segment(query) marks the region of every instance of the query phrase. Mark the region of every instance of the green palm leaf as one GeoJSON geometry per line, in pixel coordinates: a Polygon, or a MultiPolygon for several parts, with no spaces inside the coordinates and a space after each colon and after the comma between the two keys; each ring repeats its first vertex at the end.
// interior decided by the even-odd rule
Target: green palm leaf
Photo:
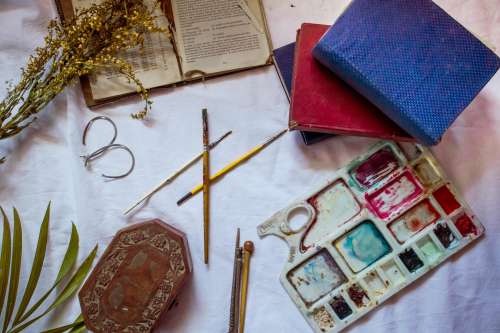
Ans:
{"type": "Polygon", "coordinates": [[[67,248],[66,253],[61,265],[56,279],[52,286],[22,317],[18,322],[23,322],[33,314],[42,304],[52,292],[61,282],[68,274],[76,262],[79,244],[79,236],[75,225],[72,223],[72,230],[70,240],[67,248]]]}
{"type": "Polygon", "coordinates": [[[55,301],[48,309],[52,309],[56,307],[67,300],[74,292],[76,292],[84,281],[92,266],[92,264],[97,254],[98,246],[95,246],[91,253],[89,255],[84,261],[68,283],[62,292],[57,296],[55,301]]]}
{"type": "Polygon", "coordinates": [[[97,245],[84,261],[70,280],[62,292],[58,295],[54,301],[43,313],[36,317],[9,331],[9,333],[16,333],[20,332],[31,325],[68,299],[80,286],[83,282],[89,271],[95,258],[97,251],[97,245]]]}
{"type": "Polygon", "coordinates": [[[62,333],[79,326],[83,325],[83,319],[81,322],[77,322],[63,326],[56,328],[51,329],[43,331],[41,332],[44,333],[62,333]]]}
{"type": "Polygon", "coordinates": [[[79,333],[86,332],[87,330],[87,329],[84,323],[81,324],[76,326],[68,333],[79,333]]]}
{"type": "Polygon", "coordinates": [[[1,212],[3,216],[3,231],[2,248],[0,258],[0,315],[2,311],[6,293],[8,282],[8,278],[10,269],[11,249],[11,235],[9,222],[4,210],[0,207],[1,212]]]}
{"type": "Polygon", "coordinates": [[[18,324],[26,309],[29,303],[37,285],[41,272],[43,264],[45,258],[48,235],[49,228],[50,214],[50,202],[47,207],[43,221],[41,225],[35,254],[33,261],[30,275],[20,304],[18,308],[17,313],[13,322],[13,326],[14,325],[18,324]]]}
{"type": "Polygon", "coordinates": [[[19,214],[14,207],[14,226],[13,241],[12,258],[10,276],[10,281],[8,295],[7,304],[4,321],[4,324],[2,332],[6,332],[9,323],[15,306],[17,293],[19,282],[20,268],[22,252],[22,231],[19,214]]]}
{"type": "Polygon", "coordinates": [[[72,230],[67,250],[56,279],[56,283],[58,283],[68,274],[75,263],[77,258],[79,243],[79,235],[77,231],[76,227],[74,223],[72,223],[72,230]]]}
{"type": "Polygon", "coordinates": [[[70,333],[71,332],[76,332],[76,330],[83,326],[84,330],[85,328],[83,318],[84,317],[80,314],[75,321],[71,324],[59,327],[44,331],[41,333],[62,333],[67,331],[71,329],[70,333]]]}
{"type": "MultiPolygon", "coordinates": [[[[51,204],[49,202],[40,229],[36,250],[27,284],[22,298],[18,294],[22,252],[22,233],[21,220],[17,211],[14,207],[13,235],[11,235],[9,220],[3,209],[0,207],[3,218],[3,234],[0,257],[0,315],[6,300],[6,308],[1,333],[17,333],[22,331],[69,299],[79,289],[89,272],[97,252],[97,245],[78,268],[64,288],[56,297],[54,301],[39,315],[32,319],[29,319],[35,311],[41,307],[48,297],[69,274],[77,259],[79,236],[75,225],[73,224],[69,243],[54,283],[32,307],[28,309],[31,300],[40,278],[46,252],[49,229],[51,204]],[[17,298],[21,299],[12,324],[11,320],[14,313],[17,298]]],[[[46,331],[43,333],[56,333],[61,332],[80,333],[87,331],[81,315],[73,323],[46,331]]]]}

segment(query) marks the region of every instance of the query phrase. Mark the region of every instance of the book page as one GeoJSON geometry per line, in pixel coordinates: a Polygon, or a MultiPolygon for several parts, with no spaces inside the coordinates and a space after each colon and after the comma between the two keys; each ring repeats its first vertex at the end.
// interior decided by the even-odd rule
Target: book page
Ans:
{"type": "MultiPolygon", "coordinates": [[[[145,36],[144,48],[137,47],[123,52],[121,56],[127,60],[132,65],[136,75],[146,88],[152,88],[166,85],[181,81],[181,77],[177,60],[173,47],[167,35],[162,33],[150,33],[145,36]]],[[[129,83],[126,77],[112,68],[101,70],[90,76],[90,82],[93,98],[97,100],[112,97],[129,93],[136,91],[136,87],[133,83],[129,83]]],[[[85,8],[92,4],[101,2],[103,0],[72,0],[74,10],[85,8]]],[[[157,22],[158,26],[168,29],[168,21],[158,5],[154,13],[158,17],[157,22]]],[[[147,4],[152,6],[154,2],[153,0],[146,0],[147,4]]]]}
{"type": "Polygon", "coordinates": [[[263,14],[259,0],[171,0],[176,30],[176,41],[180,55],[183,73],[186,79],[190,79],[190,73],[211,74],[266,64],[271,54],[263,14]]]}

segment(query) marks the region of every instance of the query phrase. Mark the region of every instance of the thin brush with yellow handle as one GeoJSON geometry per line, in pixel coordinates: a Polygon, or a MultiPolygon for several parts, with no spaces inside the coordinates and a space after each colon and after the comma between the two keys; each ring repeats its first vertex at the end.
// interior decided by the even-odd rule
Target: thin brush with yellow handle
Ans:
{"type": "MultiPolygon", "coordinates": [[[[279,132],[267,140],[263,143],[255,147],[243,155],[220,170],[216,173],[210,178],[210,183],[215,181],[246,161],[261,151],[269,145],[288,131],[288,129],[284,129],[279,132]]],[[[204,188],[204,184],[200,184],[181,198],[177,203],[177,205],[180,205],[198,193],[204,188]]]]}

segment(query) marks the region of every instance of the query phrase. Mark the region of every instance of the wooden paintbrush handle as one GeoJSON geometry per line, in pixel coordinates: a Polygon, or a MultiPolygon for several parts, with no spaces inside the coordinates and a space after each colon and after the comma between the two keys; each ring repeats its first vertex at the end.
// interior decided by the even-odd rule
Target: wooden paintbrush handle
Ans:
{"type": "Polygon", "coordinates": [[[246,241],[243,246],[243,266],[242,273],[241,294],[240,303],[239,326],[239,333],[244,333],[245,322],[246,308],[248,289],[248,285],[250,266],[250,258],[254,250],[254,244],[250,241],[246,241]]]}
{"type": "Polygon", "coordinates": [[[208,120],[207,109],[202,109],[203,131],[203,144],[204,148],[203,157],[203,214],[204,236],[204,260],[205,264],[208,264],[209,256],[209,219],[210,215],[209,209],[210,205],[209,196],[210,172],[209,167],[209,141],[208,120]]]}

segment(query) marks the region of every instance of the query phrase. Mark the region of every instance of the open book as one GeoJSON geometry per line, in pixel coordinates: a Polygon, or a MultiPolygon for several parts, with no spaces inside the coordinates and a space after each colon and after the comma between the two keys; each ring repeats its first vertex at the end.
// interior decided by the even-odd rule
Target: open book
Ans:
{"type": "MultiPolygon", "coordinates": [[[[161,0],[162,6],[155,6],[158,25],[172,32],[171,39],[167,34],[153,33],[146,36],[143,50],[137,48],[125,51],[123,56],[132,64],[136,75],[146,88],[164,87],[268,64],[272,64],[272,47],[261,0],[161,0]]],[[[126,79],[124,75],[112,70],[103,70],[80,79],[87,106],[94,106],[136,92],[136,87],[126,79]]],[[[88,7],[92,4],[104,0],[55,0],[62,20],[71,18],[76,10],[88,7]]],[[[155,0],[144,0],[149,5],[154,6],[155,0]]]]}

